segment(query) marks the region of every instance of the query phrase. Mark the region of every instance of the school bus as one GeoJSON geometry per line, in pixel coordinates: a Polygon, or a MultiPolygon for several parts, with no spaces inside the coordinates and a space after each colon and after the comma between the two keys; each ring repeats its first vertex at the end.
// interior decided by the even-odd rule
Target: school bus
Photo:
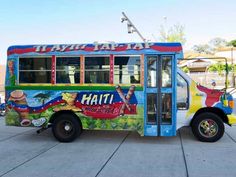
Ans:
{"type": "Polygon", "coordinates": [[[82,129],[103,130],[125,130],[136,131],[142,136],[175,136],[178,129],[184,126],[191,126],[194,135],[201,141],[214,142],[220,139],[224,133],[224,124],[232,125],[236,123],[236,117],[231,113],[234,105],[232,96],[224,90],[209,89],[196,83],[177,67],[178,59],[184,58],[181,43],[147,43],[108,43],[39,45],[9,46],[7,53],[7,65],[5,86],[7,107],[6,120],[7,125],[28,127],[29,126],[40,127],[39,132],[50,127],[56,139],[62,142],[71,142],[82,133],[82,129]]]}

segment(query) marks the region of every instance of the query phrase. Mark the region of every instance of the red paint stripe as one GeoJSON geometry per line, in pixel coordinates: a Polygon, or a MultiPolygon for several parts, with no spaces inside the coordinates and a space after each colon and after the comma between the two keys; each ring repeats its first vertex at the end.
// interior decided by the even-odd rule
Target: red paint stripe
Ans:
{"type": "Polygon", "coordinates": [[[82,54],[80,57],[80,84],[83,84],[84,82],[84,57],[82,54]]]}
{"type": "Polygon", "coordinates": [[[109,84],[113,84],[113,80],[114,66],[114,55],[110,55],[110,73],[109,84]]]}
{"type": "Polygon", "coordinates": [[[27,49],[14,49],[10,51],[8,51],[8,55],[17,54],[21,54],[26,53],[35,52],[36,49],[34,48],[29,48],[27,49]]]}
{"type": "Polygon", "coordinates": [[[175,47],[171,47],[157,46],[151,46],[150,48],[154,50],[160,51],[163,52],[178,52],[182,51],[182,47],[180,46],[175,47]]]}
{"type": "Polygon", "coordinates": [[[55,79],[56,79],[55,69],[56,65],[56,58],[54,54],[52,57],[52,61],[51,72],[52,70],[51,77],[51,84],[55,84],[56,83],[55,79]]]}
{"type": "MultiPolygon", "coordinates": [[[[150,49],[157,50],[155,51],[168,52],[178,52],[182,51],[182,47],[181,46],[171,47],[173,46],[168,47],[164,46],[150,46],[150,49]]],[[[7,55],[17,54],[21,54],[35,52],[36,48],[29,48],[25,49],[13,49],[7,52],[7,55]]],[[[122,46],[118,47],[113,51],[126,51],[127,49],[127,45],[122,46]]],[[[94,50],[95,47],[84,47],[86,48],[82,49],[83,51],[92,52],[97,52],[95,51],[94,50]]],[[[36,52],[39,53],[46,53],[51,52],[52,47],[49,47],[45,50],[47,51],[41,52],[36,52]]],[[[72,51],[68,48],[64,51],[72,51]]],[[[112,51],[110,50],[101,50],[102,51],[112,51]]],[[[74,51],[77,51],[75,50],[77,49],[73,50],[74,51]]],[[[97,50],[97,51],[101,51],[99,50],[97,50]]],[[[140,49],[135,49],[138,50],[140,49]]]]}

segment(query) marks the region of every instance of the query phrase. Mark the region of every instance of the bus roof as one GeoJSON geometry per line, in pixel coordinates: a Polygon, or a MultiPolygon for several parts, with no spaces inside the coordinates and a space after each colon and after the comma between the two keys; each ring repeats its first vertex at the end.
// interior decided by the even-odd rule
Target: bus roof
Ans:
{"type": "Polygon", "coordinates": [[[48,44],[38,45],[20,45],[10,46],[8,49],[7,54],[8,56],[15,55],[88,55],[92,54],[96,55],[117,54],[144,54],[171,53],[182,53],[182,47],[180,43],[155,43],[151,42],[141,43],[99,43],[96,42],[92,44],[54,44],[46,45],[48,44]]]}

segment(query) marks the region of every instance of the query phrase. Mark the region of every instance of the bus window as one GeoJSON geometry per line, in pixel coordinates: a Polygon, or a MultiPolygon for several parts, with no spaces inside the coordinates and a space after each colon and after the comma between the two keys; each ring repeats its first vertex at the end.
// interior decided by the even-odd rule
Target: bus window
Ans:
{"type": "Polygon", "coordinates": [[[171,77],[172,73],[171,72],[172,68],[171,70],[171,61],[172,57],[170,56],[167,56],[163,57],[161,61],[162,61],[162,87],[171,87],[171,82],[172,84],[171,77]]]}
{"type": "Polygon", "coordinates": [[[39,58],[33,57],[35,58],[20,58],[19,61],[19,83],[51,83],[51,58],[39,58]]]}
{"type": "Polygon", "coordinates": [[[136,84],[140,83],[140,56],[115,56],[114,69],[114,83],[117,84],[136,84]]]}
{"type": "Polygon", "coordinates": [[[147,123],[152,124],[156,123],[157,107],[156,103],[157,101],[157,94],[152,93],[148,93],[150,94],[147,94],[147,123]]]}
{"type": "Polygon", "coordinates": [[[85,83],[109,83],[110,63],[109,65],[109,62],[110,58],[108,57],[85,57],[85,83]]]}
{"type": "Polygon", "coordinates": [[[149,57],[148,62],[148,69],[147,67],[148,71],[148,80],[147,78],[148,83],[148,87],[155,87],[157,86],[156,79],[157,75],[156,71],[157,73],[156,65],[157,67],[157,62],[155,61],[157,61],[156,57],[149,57]]]}
{"type": "Polygon", "coordinates": [[[164,123],[171,124],[172,122],[172,108],[171,110],[172,106],[171,107],[172,103],[172,97],[171,93],[163,93],[162,96],[162,124],[166,124],[164,123]]]}
{"type": "Polygon", "coordinates": [[[182,78],[180,74],[177,74],[177,107],[179,110],[183,110],[188,109],[188,85],[185,79],[182,78]]]}
{"type": "Polygon", "coordinates": [[[56,83],[69,83],[73,84],[80,83],[80,57],[58,57],[56,60],[56,83]]]}

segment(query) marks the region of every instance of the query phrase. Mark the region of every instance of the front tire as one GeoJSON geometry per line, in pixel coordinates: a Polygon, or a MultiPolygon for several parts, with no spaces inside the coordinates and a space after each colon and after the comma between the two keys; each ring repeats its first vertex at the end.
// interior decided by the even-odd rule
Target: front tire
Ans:
{"type": "Polygon", "coordinates": [[[213,113],[207,112],[209,113],[203,113],[199,115],[193,120],[192,125],[192,131],[195,137],[199,140],[203,142],[215,142],[217,141],[223,136],[225,128],[223,122],[219,116],[213,113]]]}
{"type": "Polygon", "coordinates": [[[82,127],[77,117],[73,115],[69,114],[61,114],[57,116],[53,123],[52,127],[52,131],[54,136],[58,141],[63,142],[71,142],[77,138],[81,133],[82,131],[82,127]]]}

